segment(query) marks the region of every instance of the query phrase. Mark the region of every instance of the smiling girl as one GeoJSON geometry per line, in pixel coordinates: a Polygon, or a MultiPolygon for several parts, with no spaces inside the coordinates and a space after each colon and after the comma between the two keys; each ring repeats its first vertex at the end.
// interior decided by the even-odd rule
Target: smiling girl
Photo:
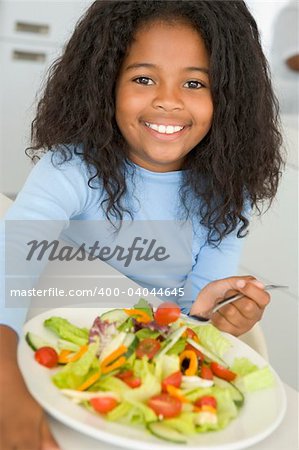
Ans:
{"type": "MultiPolygon", "coordinates": [[[[53,66],[33,124],[31,155],[35,157],[46,152],[32,171],[23,189],[5,219],[36,220],[104,220],[113,227],[116,220],[177,220],[178,216],[191,220],[193,225],[192,262],[179,277],[180,286],[191,286],[192,298],[178,299],[184,312],[199,313],[202,304],[222,298],[231,289],[242,291],[243,298],[214,314],[213,323],[220,329],[238,335],[247,332],[260,318],[270,299],[262,284],[249,277],[235,278],[243,237],[249,224],[249,210],[258,209],[260,202],[273,199],[276,194],[282,162],[279,150],[281,141],[277,125],[277,110],[268,74],[267,64],[261,49],[256,24],[242,1],[96,1],[77,26],[62,56],[53,66]]],[[[43,449],[57,447],[48,429],[41,409],[30,396],[25,387],[15,361],[16,335],[11,329],[18,322],[6,310],[2,328],[2,386],[6,385],[1,421],[4,449],[18,448],[43,449]]],[[[150,285],[158,287],[158,280],[153,278],[150,285]]]]}

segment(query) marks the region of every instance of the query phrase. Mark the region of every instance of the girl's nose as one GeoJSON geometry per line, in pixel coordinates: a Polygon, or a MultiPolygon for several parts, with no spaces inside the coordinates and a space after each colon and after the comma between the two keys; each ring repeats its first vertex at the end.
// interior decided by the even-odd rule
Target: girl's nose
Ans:
{"type": "Polygon", "coordinates": [[[167,111],[181,110],[184,106],[183,101],[178,90],[179,89],[175,89],[168,87],[168,88],[164,86],[159,88],[156,92],[155,97],[153,101],[153,107],[156,109],[167,111]]]}

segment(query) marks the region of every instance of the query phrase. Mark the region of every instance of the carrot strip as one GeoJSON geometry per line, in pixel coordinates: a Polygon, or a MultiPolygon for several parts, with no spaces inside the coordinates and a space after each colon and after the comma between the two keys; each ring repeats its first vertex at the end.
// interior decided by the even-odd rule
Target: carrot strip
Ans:
{"type": "Polygon", "coordinates": [[[80,350],[71,356],[68,356],[73,353],[69,350],[62,350],[59,355],[58,360],[61,363],[65,363],[74,362],[81,358],[82,355],[88,350],[88,346],[86,345],[84,345],[79,349],[80,350]]]}
{"type": "Polygon", "coordinates": [[[103,366],[102,364],[101,369],[102,373],[105,374],[110,372],[120,367],[125,364],[127,360],[126,359],[123,355],[122,357],[121,357],[109,365],[107,366],[103,366]]]}
{"type": "Polygon", "coordinates": [[[127,352],[127,347],[124,345],[122,345],[114,351],[105,358],[104,359],[101,364],[101,367],[103,367],[107,366],[123,354],[127,352]]]}
{"type": "Polygon", "coordinates": [[[69,362],[68,357],[72,352],[69,350],[61,350],[61,351],[58,356],[58,362],[61,363],[67,363],[69,362]]]}
{"type": "Polygon", "coordinates": [[[167,385],[166,388],[167,392],[173,397],[177,398],[178,399],[183,403],[190,403],[190,402],[181,392],[181,390],[171,385],[167,385]]]}
{"type": "Polygon", "coordinates": [[[209,405],[204,405],[200,407],[194,406],[193,411],[196,412],[210,412],[214,414],[218,413],[217,412],[215,408],[209,405]]]}
{"type": "Polygon", "coordinates": [[[77,390],[82,391],[86,390],[88,388],[97,381],[100,377],[101,372],[97,372],[90,377],[82,384],[77,388],[77,390]]]}

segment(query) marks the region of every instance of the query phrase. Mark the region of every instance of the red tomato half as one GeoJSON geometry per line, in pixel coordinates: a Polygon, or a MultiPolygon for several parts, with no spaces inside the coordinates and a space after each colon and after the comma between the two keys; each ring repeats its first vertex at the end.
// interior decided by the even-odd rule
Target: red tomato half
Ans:
{"type": "Polygon", "coordinates": [[[95,411],[96,411],[103,414],[107,413],[112,410],[116,407],[118,403],[116,399],[112,397],[97,397],[90,399],[90,402],[95,411]]]}
{"type": "Polygon", "coordinates": [[[115,376],[120,379],[122,380],[126,380],[125,379],[133,377],[133,371],[131,370],[125,370],[121,372],[116,375],[115,376]]]}
{"type": "Polygon", "coordinates": [[[128,377],[123,380],[128,386],[132,388],[136,388],[140,386],[141,384],[141,379],[137,377],[131,376],[133,377],[128,377]]]}
{"type": "Polygon", "coordinates": [[[156,340],[152,338],[146,338],[139,342],[139,343],[136,350],[136,355],[139,359],[146,355],[149,359],[153,358],[155,355],[159,350],[161,346],[159,342],[159,341],[156,340]]]}
{"type": "Polygon", "coordinates": [[[180,371],[176,371],[178,372],[175,372],[170,375],[162,380],[162,390],[166,392],[167,392],[167,386],[171,385],[177,388],[179,388],[181,384],[182,380],[182,374],[180,371]]]}
{"type": "Polygon", "coordinates": [[[161,414],[164,418],[171,418],[176,416],[180,414],[182,409],[182,404],[180,400],[165,393],[163,393],[153,397],[149,399],[147,403],[150,408],[153,409],[156,414],[159,415],[161,414]]]}
{"type": "Polygon", "coordinates": [[[187,338],[194,339],[192,340],[199,341],[199,339],[197,335],[192,329],[188,327],[185,332],[184,335],[186,334],[187,338]]]}
{"type": "Polygon", "coordinates": [[[204,364],[201,368],[201,370],[200,377],[204,379],[213,380],[213,373],[210,367],[205,365],[204,364]]]}
{"type": "Polygon", "coordinates": [[[237,374],[233,372],[221,365],[215,362],[212,362],[210,366],[213,373],[215,375],[227,381],[232,381],[236,378],[237,374]]]}
{"type": "Polygon", "coordinates": [[[46,367],[51,368],[57,366],[58,362],[58,355],[56,351],[51,347],[42,347],[36,351],[34,356],[36,361],[40,364],[46,367]]]}
{"type": "Polygon", "coordinates": [[[194,404],[198,407],[202,407],[204,405],[208,405],[216,409],[217,407],[217,400],[212,396],[204,396],[197,399],[194,404]]]}
{"type": "Polygon", "coordinates": [[[181,312],[179,307],[176,303],[170,302],[163,302],[157,309],[155,313],[155,319],[158,324],[164,326],[176,321],[180,316],[181,312]]]}

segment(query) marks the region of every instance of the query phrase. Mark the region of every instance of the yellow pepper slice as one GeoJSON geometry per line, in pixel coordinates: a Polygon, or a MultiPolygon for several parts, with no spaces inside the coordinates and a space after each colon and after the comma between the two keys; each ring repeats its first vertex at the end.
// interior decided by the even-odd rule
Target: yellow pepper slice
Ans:
{"type": "Polygon", "coordinates": [[[198,369],[198,359],[196,353],[192,350],[184,350],[180,355],[180,364],[182,364],[183,360],[188,359],[189,361],[189,366],[187,370],[186,368],[185,375],[188,376],[195,376],[198,369]]]}
{"type": "Polygon", "coordinates": [[[132,316],[137,316],[136,319],[139,322],[147,323],[152,321],[152,320],[148,314],[144,311],[137,309],[124,309],[127,315],[132,316]]]}

